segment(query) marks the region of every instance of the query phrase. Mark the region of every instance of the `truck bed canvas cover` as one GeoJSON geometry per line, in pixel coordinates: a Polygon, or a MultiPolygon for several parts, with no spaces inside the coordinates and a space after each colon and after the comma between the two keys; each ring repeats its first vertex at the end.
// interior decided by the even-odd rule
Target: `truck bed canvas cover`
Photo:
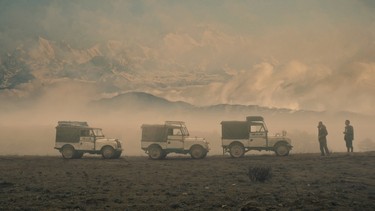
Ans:
{"type": "Polygon", "coordinates": [[[165,125],[142,125],[142,141],[159,142],[167,141],[166,140],[166,134],[165,125]]]}
{"type": "Polygon", "coordinates": [[[221,121],[222,129],[222,139],[248,139],[249,137],[249,125],[247,121],[223,121],[222,123],[221,121]]]}

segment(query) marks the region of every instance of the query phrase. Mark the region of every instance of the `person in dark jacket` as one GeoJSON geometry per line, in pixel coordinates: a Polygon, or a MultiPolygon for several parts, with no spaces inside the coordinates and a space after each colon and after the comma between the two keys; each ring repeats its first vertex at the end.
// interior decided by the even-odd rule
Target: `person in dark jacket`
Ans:
{"type": "Polygon", "coordinates": [[[323,124],[321,120],[318,125],[318,138],[320,146],[321,156],[329,155],[329,151],[327,145],[327,140],[326,136],[328,135],[328,132],[324,124],[323,124]]]}
{"type": "Polygon", "coordinates": [[[354,130],[352,125],[350,125],[350,121],[348,120],[346,120],[345,123],[346,127],[345,125],[344,138],[344,139],[346,143],[347,150],[348,154],[349,152],[353,152],[353,145],[352,143],[354,139],[354,130]]]}

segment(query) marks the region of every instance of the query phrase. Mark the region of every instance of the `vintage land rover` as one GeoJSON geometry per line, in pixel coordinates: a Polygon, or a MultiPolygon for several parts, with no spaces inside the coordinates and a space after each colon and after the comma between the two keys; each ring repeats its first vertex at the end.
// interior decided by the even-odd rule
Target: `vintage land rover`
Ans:
{"type": "Polygon", "coordinates": [[[102,133],[102,129],[98,128],[89,127],[88,122],[70,121],[59,121],[56,128],[56,132],[55,149],[59,150],[63,157],[67,159],[80,158],[82,157],[84,153],[97,154],[101,154],[103,158],[107,159],[120,158],[122,151],[121,142],[117,139],[113,139],[105,138],[104,134],[102,133]]]}
{"type": "Polygon", "coordinates": [[[286,138],[286,132],[284,131],[280,134],[273,136],[268,136],[268,130],[264,121],[263,117],[259,116],[248,116],[245,121],[221,121],[222,131],[222,141],[223,153],[229,152],[232,157],[237,158],[241,157],[247,152],[251,150],[266,151],[274,151],[277,155],[282,156],[287,156],[292,148],[291,142],[290,138],[286,138]]]}
{"type": "Polygon", "coordinates": [[[148,154],[151,159],[163,159],[170,153],[190,154],[192,158],[197,159],[205,158],[209,150],[208,142],[203,138],[193,137],[189,137],[189,133],[187,128],[184,122],[180,121],[166,121],[165,124],[159,125],[142,124],[142,131],[141,148],[148,154]]]}

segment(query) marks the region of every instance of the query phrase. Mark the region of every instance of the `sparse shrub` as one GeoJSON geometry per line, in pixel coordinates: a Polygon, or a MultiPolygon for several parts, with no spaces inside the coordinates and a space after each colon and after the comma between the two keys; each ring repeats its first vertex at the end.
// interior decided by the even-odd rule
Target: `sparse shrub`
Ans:
{"type": "Polygon", "coordinates": [[[256,182],[256,181],[263,182],[272,178],[272,171],[271,167],[263,166],[253,166],[255,167],[250,166],[249,168],[248,175],[251,181],[256,182]]]}

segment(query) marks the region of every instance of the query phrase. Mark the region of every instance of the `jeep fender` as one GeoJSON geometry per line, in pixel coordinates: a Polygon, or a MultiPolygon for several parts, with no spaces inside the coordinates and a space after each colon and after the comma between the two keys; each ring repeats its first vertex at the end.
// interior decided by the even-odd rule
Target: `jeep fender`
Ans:
{"type": "Polygon", "coordinates": [[[103,145],[100,150],[102,152],[105,147],[110,147],[114,149],[115,150],[117,149],[111,145],[103,145]]]}
{"type": "Polygon", "coordinates": [[[114,149],[116,150],[118,149],[117,144],[117,142],[108,140],[100,140],[96,142],[95,150],[100,150],[100,151],[106,146],[110,146],[114,149]]]}
{"type": "Polygon", "coordinates": [[[61,152],[63,151],[61,150],[65,147],[72,147],[75,151],[75,147],[73,145],[69,144],[64,144],[61,148],[57,149],[61,152]]]}
{"type": "Polygon", "coordinates": [[[240,146],[244,147],[244,144],[238,141],[233,141],[233,143],[232,141],[228,147],[229,148],[230,148],[234,145],[242,145],[240,146]]]}
{"type": "Polygon", "coordinates": [[[161,146],[158,144],[152,143],[154,144],[149,145],[146,149],[145,151],[148,153],[148,149],[152,147],[158,147],[163,150],[162,146],[161,146]]]}
{"type": "Polygon", "coordinates": [[[289,147],[289,148],[293,148],[292,147],[288,142],[284,140],[279,140],[281,141],[277,141],[274,145],[273,147],[276,148],[278,146],[283,144],[289,147]]]}
{"type": "Polygon", "coordinates": [[[206,147],[201,144],[193,144],[189,149],[190,152],[194,147],[202,147],[204,151],[205,150],[207,152],[208,152],[206,148],[204,148],[206,147]]]}
{"type": "Polygon", "coordinates": [[[190,151],[193,146],[199,146],[201,147],[207,151],[208,151],[208,147],[203,143],[200,141],[185,141],[184,144],[184,150],[188,150],[190,151]]]}

